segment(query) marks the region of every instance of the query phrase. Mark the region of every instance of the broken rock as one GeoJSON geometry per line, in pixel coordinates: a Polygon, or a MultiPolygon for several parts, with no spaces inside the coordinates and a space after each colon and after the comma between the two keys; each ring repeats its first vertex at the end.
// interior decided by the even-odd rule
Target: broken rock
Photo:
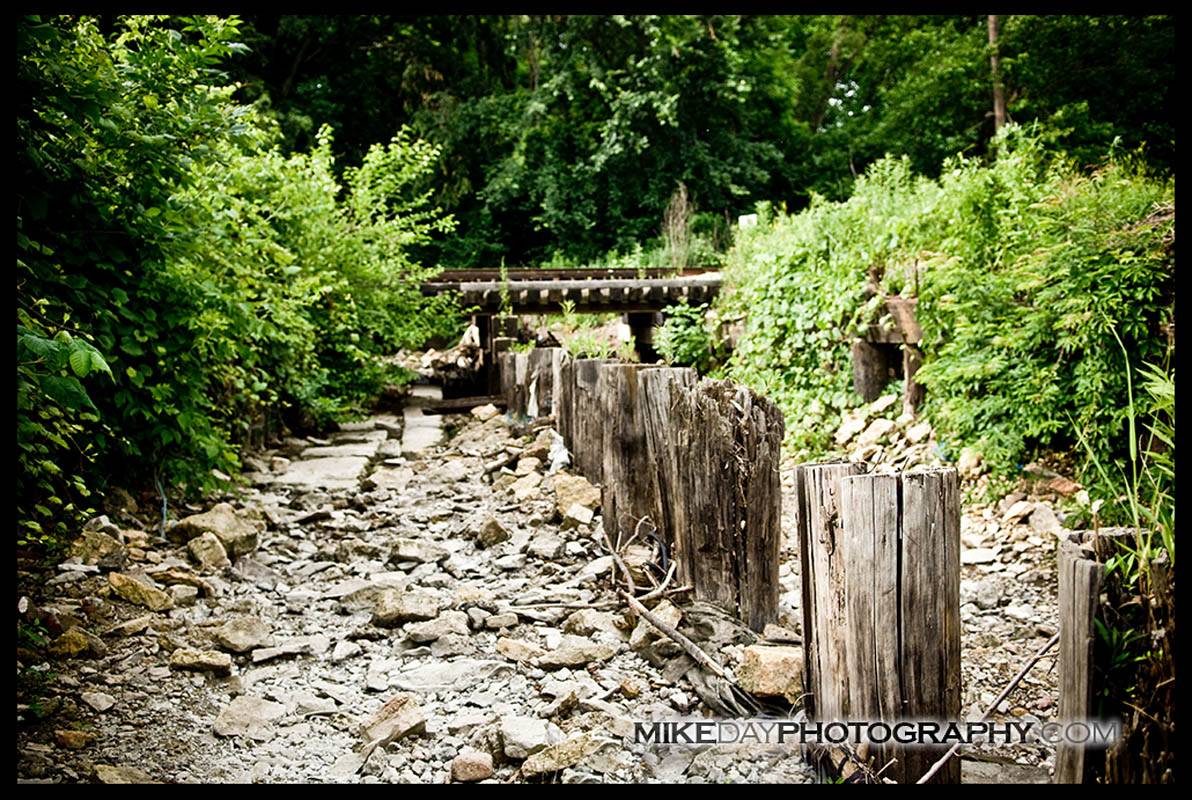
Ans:
{"type": "Polygon", "coordinates": [[[226,676],[231,673],[232,663],[231,657],[227,654],[216,651],[205,651],[189,648],[179,648],[172,651],[169,664],[171,669],[185,671],[210,672],[217,676],[226,676]]]}
{"type": "Polygon", "coordinates": [[[544,669],[557,669],[583,666],[595,661],[605,661],[615,656],[615,650],[610,646],[597,643],[583,637],[565,636],[557,649],[548,652],[539,658],[538,665],[544,669]]]}
{"type": "Polygon", "coordinates": [[[745,648],[738,674],[738,681],[743,688],[759,696],[780,696],[794,704],[803,693],[802,684],[803,652],[800,647],[752,645],[745,648]]]}
{"type": "Polygon", "coordinates": [[[439,612],[439,600],[434,596],[425,592],[413,590],[403,592],[391,589],[387,589],[381,593],[373,612],[372,623],[380,627],[394,627],[406,622],[435,619],[439,612]]]}
{"type": "Polygon", "coordinates": [[[153,611],[164,611],[174,608],[174,601],[167,593],[158,588],[149,585],[127,575],[114,572],[109,574],[109,585],[116,594],[126,601],[146,607],[153,611]]]}
{"type": "Polygon", "coordinates": [[[383,747],[403,736],[425,732],[426,718],[414,695],[409,693],[399,693],[389,700],[361,724],[359,732],[365,747],[383,747]]]}
{"type": "Polygon", "coordinates": [[[222,542],[214,533],[206,532],[192,539],[186,544],[191,555],[204,569],[213,570],[220,570],[231,565],[227,552],[222,542]]]}
{"type": "Polygon", "coordinates": [[[245,653],[260,647],[268,647],[274,645],[274,638],[268,626],[258,618],[252,617],[245,617],[231,620],[215,630],[214,639],[223,648],[236,653],[245,653]]]}
{"type": "Polygon", "coordinates": [[[226,737],[243,736],[260,741],[267,741],[273,737],[272,723],[285,714],[285,705],[247,694],[235,698],[219,715],[212,726],[217,735],[226,737]]]}
{"type": "Polygon", "coordinates": [[[248,521],[239,516],[230,503],[220,503],[207,512],[186,517],[169,529],[168,535],[171,540],[187,542],[205,533],[211,533],[217,537],[230,555],[240,555],[250,552],[256,548],[258,541],[257,528],[248,521]]]}
{"type": "Polygon", "coordinates": [[[600,490],[583,477],[557,473],[553,479],[556,498],[556,508],[561,517],[566,515],[573,505],[577,504],[587,509],[594,510],[600,505],[600,490]]]}

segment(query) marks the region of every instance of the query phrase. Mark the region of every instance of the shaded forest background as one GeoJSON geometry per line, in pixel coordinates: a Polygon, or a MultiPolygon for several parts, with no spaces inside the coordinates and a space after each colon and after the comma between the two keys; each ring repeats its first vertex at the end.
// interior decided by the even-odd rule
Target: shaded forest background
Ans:
{"type": "Polygon", "coordinates": [[[226,64],[244,99],[269,103],[291,149],[310,147],[321,124],[332,124],[343,163],[356,163],[373,142],[386,141],[400,125],[441,147],[437,169],[424,178],[436,201],[459,221],[457,234],[422,254],[447,266],[589,262],[658,236],[660,216],[678,181],[685,183],[698,210],[696,230],[724,243],[720,227],[762,200],[797,212],[816,194],[835,200],[847,199],[857,176],[884,154],[907,155],[916,173],[936,178],[949,155],[985,156],[994,133],[992,55],[997,54],[1009,121],[1045,123],[1050,142],[1085,164],[1096,164],[1112,143],[1131,152],[1143,146],[1152,169],[1174,170],[1174,17],[1005,16],[991,46],[987,16],[428,16],[247,16],[241,36],[251,51],[226,64]]]}

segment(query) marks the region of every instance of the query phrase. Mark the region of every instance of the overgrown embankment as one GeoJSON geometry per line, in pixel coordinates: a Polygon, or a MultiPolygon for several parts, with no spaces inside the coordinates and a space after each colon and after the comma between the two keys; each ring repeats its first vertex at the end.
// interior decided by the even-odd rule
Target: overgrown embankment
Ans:
{"type": "Polygon", "coordinates": [[[736,290],[722,301],[724,315],[747,315],[746,333],[729,368],[734,376],[774,397],[786,411],[790,446],[806,458],[826,453],[843,414],[862,401],[852,392],[849,345],[867,326],[884,324],[874,314],[884,295],[917,296],[926,364],[916,378],[928,386],[927,412],[948,439],[945,455],[956,457],[962,445],[976,448],[996,473],[1009,476],[1043,450],[1073,450],[1086,457],[1085,478],[1097,480],[1093,465],[1124,464],[1130,453],[1131,414],[1139,418],[1149,410],[1149,397],[1140,391],[1140,369],[1148,363],[1173,376],[1174,324],[1174,180],[1154,179],[1131,157],[1111,153],[1097,168],[1079,166],[1051,152],[1030,132],[1010,127],[998,143],[998,157],[988,166],[960,159],[949,162],[938,181],[914,176],[906,160],[887,159],[869,168],[846,203],[816,202],[797,216],[773,212],[758,227],[741,229],[727,268],[736,290]]]}

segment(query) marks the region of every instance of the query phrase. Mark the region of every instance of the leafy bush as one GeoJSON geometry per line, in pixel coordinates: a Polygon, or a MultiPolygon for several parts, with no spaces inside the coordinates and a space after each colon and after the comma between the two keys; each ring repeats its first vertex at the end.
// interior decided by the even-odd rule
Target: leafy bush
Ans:
{"type": "Polygon", "coordinates": [[[867,277],[888,293],[919,294],[917,314],[924,331],[925,364],[917,378],[929,387],[928,409],[946,435],[977,448],[996,472],[1010,474],[1040,447],[1070,448],[1083,436],[1099,459],[1112,465],[1126,454],[1127,367],[1113,337],[1120,336],[1132,360],[1157,362],[1162,358],[1174,309],[1174,184],[1152,178],[1130,157],[1114,152],[1097,170],[1084,171],[1044,148],[1039,134],[1009,125],[995,142],[999,155],[990,166],[962,159],[950,160],[938,182],[913,177],[906,161],[887,159],[872,166],[858,181],[852,197],[844,203],[815,202],[798,216],[771,213],[761,226],[740,231],[730,258],[730,277],[737,290],[723,300],[727,314],[749,315],[746,335],[732,362],[735,376],[772,395],[786,411],[791,445],[811,456],[828,452],[841,412],[861,402],[851,389],[849,343],[873,320],[864,293],[867,277]]]}
{"type": "Polygon", "coordinates": [[[713,340],[708,331],[705,316],[708,309],[707,303],[692,307],[684,298],[678,303],[670,306],[664,310],[665,322],[657,331],[656,348],[668,364],[693,367],[705,373],[713,363],[713,340]]]}
{"type": "Polygon", "coordinates": [[[106,37],[92,18],[26,18],[18,20],[18,84],[27,103],[18,110],[18,517],[29,534],[45,538],[51,521],[59,538],[82,513],[80,499],[107,474],[194,491],[216,486],[219,473],[235,474],[248,431],[266,409],[292,404],[320,423],[345,412],[393,378],[374,357],[382,351],[418,344],[429,334],[457,324],[448,301],[424,301],[414,283],[427,272],[411,259],[409,250],[454,227],[414,186],[435,161],[438,152],[402,131],[336,180],[329,129],[323,129],[312,152],[282,156],[276,131],[251,108],[235,104],[216,64],[239,50],[236,19],[135,17],[118,20],[115,33],[106,37]]]}

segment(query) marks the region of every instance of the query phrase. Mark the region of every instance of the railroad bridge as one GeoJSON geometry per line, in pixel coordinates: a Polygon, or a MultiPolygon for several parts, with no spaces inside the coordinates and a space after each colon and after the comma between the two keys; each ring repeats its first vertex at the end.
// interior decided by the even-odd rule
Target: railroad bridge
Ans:
{"type": "MultiPolygon", "coordinates": [[[[496,362],[499,353],[509,345],[508,330],[499,330],[494,318],[503,314],[520,315],[559,313],[567,302],[575,313],[622,313],[643,361],[652,361],[658,356],[653,349],[653,328],[661,322],[661,310],[682,300],[696,305],[711,301],[718,293],[721,283],[721,272],[710,268],[696,268],[679,271],[660,269],[541,269],[500,271],[496,270],[447,270],[421,285],[424,295],[457,294],[464,309],[474,309],[472,320],[478,330],[486,367],[496,362]]],[[[497,380],[495,375],[489,374],[490,382],[497,380]]]]}

